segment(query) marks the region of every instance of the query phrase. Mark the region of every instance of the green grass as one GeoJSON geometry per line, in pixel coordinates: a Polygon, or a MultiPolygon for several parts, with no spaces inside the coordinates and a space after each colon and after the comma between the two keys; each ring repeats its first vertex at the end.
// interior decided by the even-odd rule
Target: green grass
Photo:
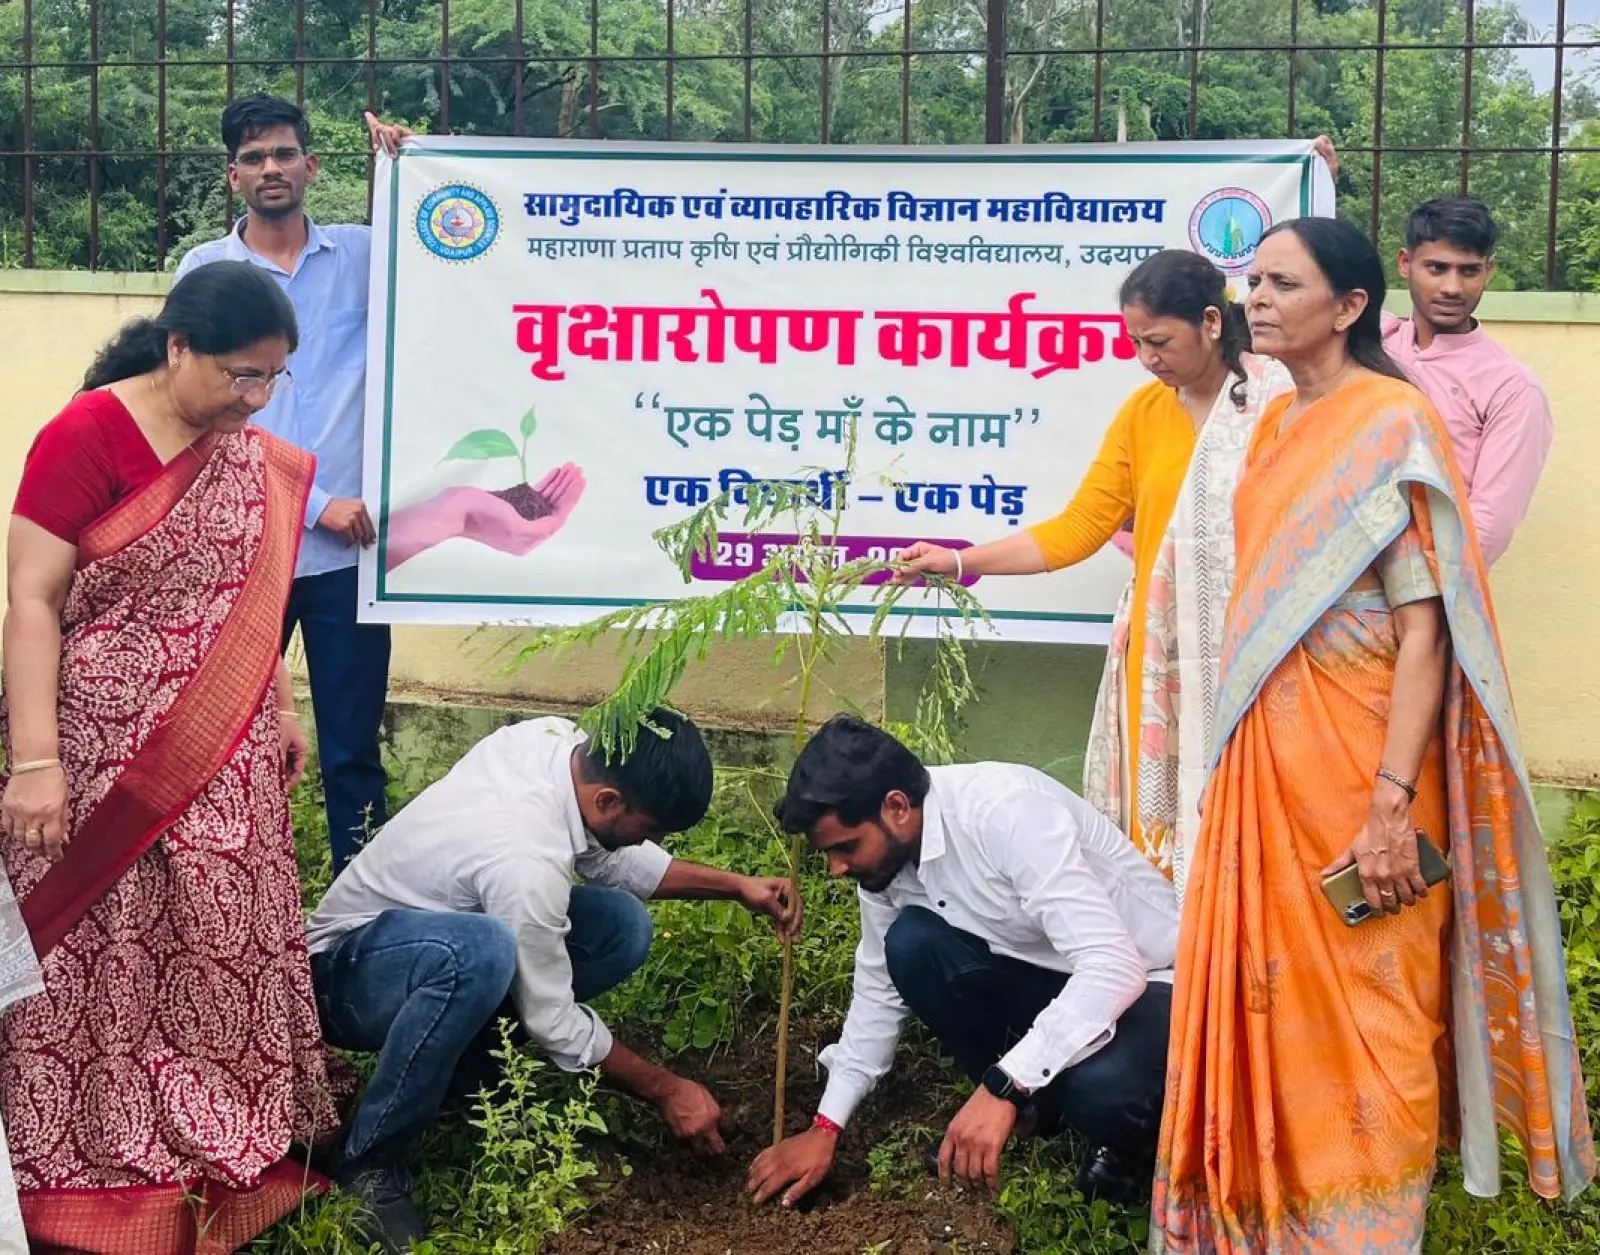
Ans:
{"type": "MultiPolygon", "coordinates": [[[[586,1202],[585,1185],[594,1168],[585,1140],[601,1130],[646,1155],[660,1132],[650,1111],[547,1069],[526,1052],[513,1058],[500,1091],[483,1099],[475,1116],[446,1123],[427,1138],[417,1154],[420,1204],[434,1218],[435,1234],[422,1255],[531,1255],[586,1202]]],[[[755,1012],[769,1013],[778,996],[779,950],[769,928],[732,904],[654,903],[657,943],[644,970],[599,1005],[610,1021],[660,1038],[669,1050],[728,1046],[755,1012]]],[[[1600,1189],[1569,1205],[1544,1203],[1528,1191],[1517,1152],[1507,1143],[1504,1192],[1494,1201],[1473,1200],[1462,1190],[1454,1163],[1443,1163],[1429,1213],[1426,1255],[1543,1255],[1547,1252],[1600,1252],[1600,1189]]],[[[1074,1147],[1055,1142],[1010,1157],[998,1208],[1015,1226],[1025,1255],[1133,1255],[1146,1247],[1148,1217],[1083,1202],[1074,1191],[1074,1147]]],[[[1600,797],[1583,800],[1551,844],[1552,867],[1561,894],[1576,1025],[1583,1052],[1591,1112],[1600,1100],[1600,797]]],[[[841,1021],[849,996],[856,922],[853,886],[825,879],[813,860],[805,879],[807,930],[796,951],[796,1014],[810,1020],[841,1021]]],[[[788,851],[759,818],[743,781],[724,779],[711,818],[669,845],[681,857],[756,873],[782,874],[788,851]]],[[[350,1254],[347,1199],[316,1200],[251,1247],[255,1255],[350,1254]]],[[[328,865],[320,796],[313,778],[293,803],[308,904],[317,900],[327,882],[328,865]]],[[[942,1137],[942,1128],[915,1128],[869,1157],[874,1188],[903,1197],[925,1186],[906,1166],[918,1162],[914,1149],[942,1137]]],[[[439,774],[441,769],[407,772],[412,789],[439,774]]]]}

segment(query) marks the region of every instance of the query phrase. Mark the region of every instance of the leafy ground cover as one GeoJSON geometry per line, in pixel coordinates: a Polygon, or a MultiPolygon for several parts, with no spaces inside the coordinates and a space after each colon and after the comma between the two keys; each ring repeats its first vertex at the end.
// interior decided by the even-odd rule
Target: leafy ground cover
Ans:
{"type": "MultiPolygon", "coordinates": [[[[745,1168],[770,1135],[773,1040],[780,971],[778,947],[768,928],[731,904],[661,903],[654,906],[658,941],[648,965],[604,1002],[604,1011],[625,1039],[651,1048],[712,1088],[737,1122],[726,1160],[703,1160],[672,1143],[649,1108],[546,1069],[532,1053],[510,1053],[501,1086],[471,1110],[454,1113],[418,1148],[419,1200],[435,1227],[426,1255],[633,1255],[974,1255],[988,1253],[1123,1255],[1145,1249],[1147,1216],[1084,1203],[1073,1188],[1078,1148],[1065,1141],[1028,1147],[1010,1157],[1000,1197],[941,1191],[924,1173],[921,1156],[962,1101],[964,1084],[923,1037],[909,1033],[893,1078],[874,1095],[842,1146],[839,1173],[810,1206],[791,1213],[750,1207],[742,1193],[745,1168]]],[[[1516,1154],[1507,1153],[1505,1191],[1492,1202],[1468,1198],[1452,1161],[1442,1163],[1429,1217],[1427,1255],[1532,1255],[1536,1252],[1600,1252],[1600,1198],[1593,1192],[1571,1205],[1544,1204],[1527,1190],[1516,1154]]],[[[848,999],[856,923],[852,887],[826,880],[810,862],[803,873],[809,925],[795,952],[788,1123],[800,1128],[821,1090],[816,1051],[834,1037],[848,999]]],[[[1550,847],[1567,931],[1576,1023],[1583,1044],[1592,1111],[1600,1090],[1600,808],[1600,798],[1582,801],[1550,847]]],[[[778,875],[788,864],[789,849],[750,813],[743,781],[726,780],[711,818],[675,843],[674,853],[706,862],[778,875]]],[[[254,1255],[354,1255],[345,1231],[348,1201],[333,1197],[313,1202],[255,1244],[254,1255]]],[[[320,800],[313,785],[295,799],[308,901],[328,879],[320,800]]]]}

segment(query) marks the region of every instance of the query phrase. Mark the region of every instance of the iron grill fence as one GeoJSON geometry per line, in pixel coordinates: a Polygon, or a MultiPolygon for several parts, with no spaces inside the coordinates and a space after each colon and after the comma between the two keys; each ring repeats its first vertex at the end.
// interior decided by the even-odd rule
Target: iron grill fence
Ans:
{"type": "Polygon", "coordinates": [[[234,221],[215,124],[223,103],[246,91],[270,89],[310,107],[324,170],[323,211],[362,212],[355,189],[372,178],[358,113],[365,108],[433,132],[630,139],[899,144],[1334,135],[1341,153],[1340,206],[1390,246],[1408,208],[1426,195],[1457,189],[1481,192],[1505,224],[1511,283],[1524,287],[1599,286],[1600,214],[1600,129],[1584,125],[1600,111],[1591,81],[1596,30],[1568,22],[1568,0],[1554,0],[1553,22],[1541,30],[1507,0],[903,0],[427,0],[0,0],[0,266],[163,269],[182,245],[234,221]]]}

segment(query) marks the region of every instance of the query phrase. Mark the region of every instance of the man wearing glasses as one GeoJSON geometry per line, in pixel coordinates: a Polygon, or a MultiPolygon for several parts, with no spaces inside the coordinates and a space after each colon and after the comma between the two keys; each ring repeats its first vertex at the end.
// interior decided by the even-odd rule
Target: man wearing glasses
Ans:
{"type": "MultiPolygon", "coordinates": [[[[228,158],[229,187],[245,202],[246,213],[227,236],[192,248],[177,268],[178,278],[197,266],[223,259],[247,261],[268,271],[282,284],[296,311],[301,339],[288,372],[254,422],[317,456],[315,481],[306,510],[306,527],[284,625],[285,649],[296,626],[300,627],[310,677],[335,876],[353,856],[365,833],[380,828],[386,818],[379,732],[386,696],[391,641],[387,626],[356,623],[358,548],[375,543],[375,527],[361,496],[370,230],[366,225],[318,225],[302,209],[306,189],[318,173],[303,110],[286,100],[260,94],[233,101],[222,114],[221,131],[228,158]]],[[[374,148],[394,153],[410,130],[382,124],[370,113],[365,116],[374,148]]]]}

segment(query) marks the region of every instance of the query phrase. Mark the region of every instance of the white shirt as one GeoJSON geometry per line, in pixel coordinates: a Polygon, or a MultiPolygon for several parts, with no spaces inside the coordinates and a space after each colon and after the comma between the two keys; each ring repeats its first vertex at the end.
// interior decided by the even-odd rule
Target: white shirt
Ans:
{"type": "Polygon", "coordinates": [[[568,907],[575,872],[590,881],[620,888],[643,900],[655,893],[672,860],[663,848],[653,842],[609,852],[585,831],[570,768],[572,751],[586,739],[568,719],[542,718],[515,724],[491,734],[385,825],[338,877],[308,922],[308,947],[317,953],[389,909],[479,913],[502,919],[517,934],[518,954],[513,997],[528,1035],[565,1071],[580,1071],[600,1064],[612,1050],[611,1032],[595,1012],[575,1000],[565,939],[569,930],[568,907]]]}
{"type": "Polygon", "coordinates": [[[1036,1091],[1113,1040],[1117,1020],[1143,993],[1148,979],[1171,980],[1179,923],[1172,886],[1136,849],[1127,837],[1084,800],[1040,771],[1020,765],[985,763],[930,768],[931,789],[924,803],[920,859],[904,867],[882,895],[860,891],[861,939],[856,955],[853,996],[840,1041],[819,1056],[830,1077],[818,1110],[842,1126],[891,1066],[907,1009],[890,979],[885,960],[885,935],[903,908],[920,905],[986,942],[995,953],[1071,975],[1064,989],[998,1064],[1021,1086],[1036,1091]]]}

